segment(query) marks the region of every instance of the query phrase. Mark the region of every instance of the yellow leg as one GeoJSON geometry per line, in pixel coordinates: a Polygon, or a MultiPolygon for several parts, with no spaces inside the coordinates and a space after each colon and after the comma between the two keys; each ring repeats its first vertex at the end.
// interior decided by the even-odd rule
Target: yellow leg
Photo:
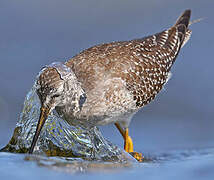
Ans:
{"type": "Polygon", "coordinates": [[[133,143],[131,137],[130,138],[128,131],[129,133],[128,128],[126,128],[125,131],[124,146],[124,150],[129,153],[132,152],[133,152],[133,143]]]}
{"type": "Polygon", "coordinates": [[[129,153],[137,160],[140,162],[144,161],[143,160],[143,157],[141,153],[135,152],[134,153],[133,147],[133,143],[131,137],[129,135],[129,131],[127,127],[125,130],[125,132],[118,123],[115,123],[115,125],[123,137],[124,139],[124,150],[129,153]]]}

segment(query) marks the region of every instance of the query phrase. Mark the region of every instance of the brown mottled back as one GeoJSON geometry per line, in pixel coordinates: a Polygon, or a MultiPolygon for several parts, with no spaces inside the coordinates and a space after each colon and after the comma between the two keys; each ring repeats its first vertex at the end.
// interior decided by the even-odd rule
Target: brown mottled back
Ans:
{"type": "Polygon", "coordinates": [[[118,42],[114,42],[107,44],[103,44],[92,47],[82,52],[68,61],[66,65],[72,68],[78,79],[82,84],[83,89],[88,93],[95,88],[100,81],[106,78],[121,78],[125,83],[127,88],[132,94],[137,107],[141,107],[149,103],[158,93],[166,82],[169,76],[170,69],[176,58],[182,45],[187,41],[191,33],[192,32],[188,29],[190,14],[190,10],[186,10],[176,22],[176,24],[167,30],[148,37],[128,41],[118,42]]]}

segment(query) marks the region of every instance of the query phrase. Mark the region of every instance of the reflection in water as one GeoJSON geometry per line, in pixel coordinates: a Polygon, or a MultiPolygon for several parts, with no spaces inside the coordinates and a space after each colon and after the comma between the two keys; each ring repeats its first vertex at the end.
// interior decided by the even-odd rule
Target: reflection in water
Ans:
{"type": "MultiPolygon", "coordinates": [[[[140,178],[159,179],[169,179],[166,177],[174,177],[176,172],[176,180],[184,179],[182,177],[191,177],[185,179],[201,179],[200,176],[205,173],[208,178],[209,179],[213,179],[213,170],[214,148],[210,149],[192,150],[173,151],[160,154],[153,154],[148,157],[147,155],[146,159],[151,159],[146,162],[142,163],[131,163],[130,161],[116,162],[90,161],[84,160],[80,158],[66,157],[48,157],[37,155],[29,155],[6,153],[0,153],[0,174],[4,173],[12,175],[12,177],[19,177],[22,173],[31,175],[31,173],[40,172],[35,174],[32,178],[34,179],[38,179],[38,175],[42,180],[49,177],[56,176],[58,171],[63,172],[60,174],[60,178],[66,179],[66,174],[62,174],[65,172],[70,174],[89,173],[87,172],[93,173],[99,175],[100,172],[103,176],[103,172],[110,174],[114,172],[114,176],[117,176],[117,179],[122,179],[127,178],[134,175],[140,178]],[[44,167],[53,170],[51,174],[47,171],[42,171],[44,170],[40,167],[44,167]],[[17,164],[21,164],[26,168],[21,169],[17,164]],[[13,169],[13,173],[8,171],[9,167],[13,169]],[[29,162],[35,162],[30,164],[33,166],[30,166],[29,162]],[[46,172],[45,174],[41,174],[42,172],[46,172]],[[36,164],[36,166],[31,164],[36,164]],[[124,173],[119,173],[122,171],[124,173]]],[[[87,179],[94,179],[95,177],[87,176],[87,179]]],[[[100,176],[95,178],[100,179],[100,176]]],[[[105,179],[111,179],[106,177],[105,179]]]]}
{"type": "Polygon", "coordinates": [[[120,162],[111,162],[95,161],[91,161],[83,160],[79,158],[75,158],[57,157],[50,157],[30,155],[24,158],[25,161],[32,161],[36,163],[39,167],[45,167],[56,171],[60,171],[69,173],[73,174],[76,173],[95,172],[117,172],[124,169],[125,168],[129,168],[134,167],[132,163],[128,161],[120,162]]]}
{"type": "MultiPolygon", "coordinates": [[[[79,157],[89,160],[95,160],[116,161],[120,162],[125,161],[129,158],[129,155],[105,139],[104,138],[97,127],[88,130],[81,127],[75,126],[71,126],[59,116],[56,112],[52,112],[49,116],[41,132],[38,140],[36,145],[34,149],[34,153],[41,154],[45,154],[49,156],[79,157]]],[[[36,126],[39,118],[40,108],[40,102],[35,90],[35,85],[27,95],[24,103],[24,107],[19,120],[15,129],[13,136],[10,141],[8,145],[0,151],[9,152],[27,153],[30,147],[34,134],[36,130],[36,126]]]]}

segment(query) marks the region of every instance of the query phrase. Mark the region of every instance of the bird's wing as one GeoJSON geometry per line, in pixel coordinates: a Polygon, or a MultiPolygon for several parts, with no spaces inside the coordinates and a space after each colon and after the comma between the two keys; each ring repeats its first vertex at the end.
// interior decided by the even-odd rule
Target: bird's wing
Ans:
{"type": "Polygon", "coordinates": [[[133,55],[130,60],[134,62],[129,68],[125,75],[125,79],[127,83],[127,87],[133,95],[137,106],[141,107],[150,102],[162,88],[167,81],[170,71],[171,67],[175,60],[179,52],[181,47],[187,42],[190,36],[191,32],[188,28],[190,15],[190,10],[186,10],[180,17],[172,27],[167,30],[161,32],[151,36],[139,39],[133,41],[134,47],[132,51],[133,55]]]}

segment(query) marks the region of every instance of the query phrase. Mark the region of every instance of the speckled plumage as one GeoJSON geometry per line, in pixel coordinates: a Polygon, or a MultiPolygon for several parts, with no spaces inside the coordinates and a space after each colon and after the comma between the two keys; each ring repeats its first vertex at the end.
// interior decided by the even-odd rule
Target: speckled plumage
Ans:
{"type": "Polygon", "coordinates": [[[52,87],[56,90],[61,88],[59,100],[53,100],[54,107],[60,115],[64,116],[65,120],[73,124],[99,125],[115,122],[119,122],[122,127],[128,127],[132,116],[136,112],[141,108],[152,101],[162,88],[169,78],[171,68],[181,48],[189,39],[191,32],[188,28],[190,15],[190,10],[186,10],[180,17],[172,27],[160,33],[143,38],[129,41],[115,42],[95,46],[83,51],[64,64],[71,69],[72,75],[71,79],[63,80],[57,68],[52,66],[45,68],[38,78],[38,94],[43,104],[46,100],[49,92],[48,88],[52,87]],[[71,81],[72,78],[75,80],[71,81]]]}

